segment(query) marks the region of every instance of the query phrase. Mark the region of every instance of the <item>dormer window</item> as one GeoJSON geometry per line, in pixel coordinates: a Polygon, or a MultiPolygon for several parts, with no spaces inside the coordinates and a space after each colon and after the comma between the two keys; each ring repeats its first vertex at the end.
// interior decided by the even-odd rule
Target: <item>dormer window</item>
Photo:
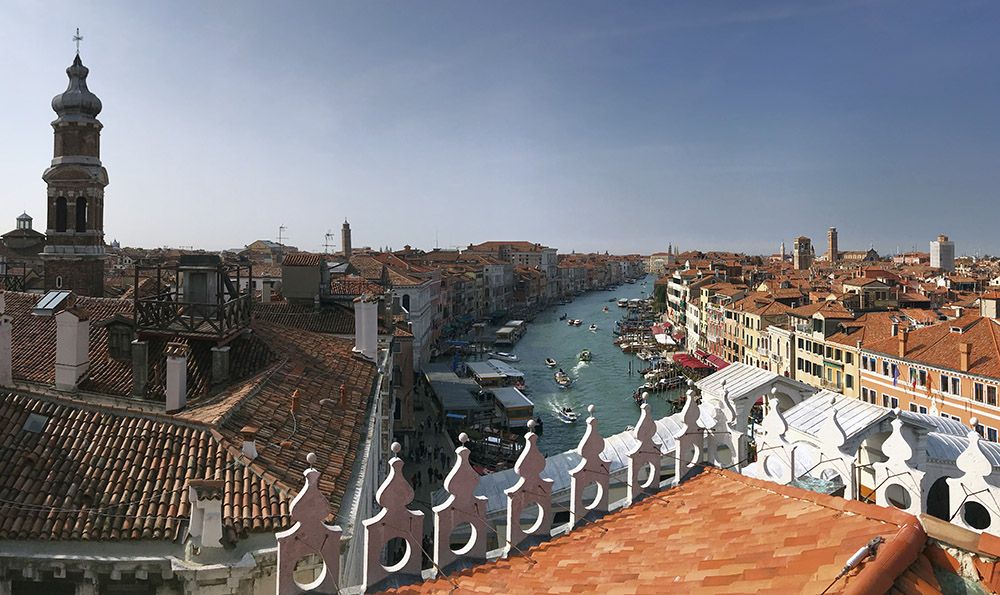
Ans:
{"type": "Polygon", "coordinates": [[[108,353],[113,359],[120,360],[127,360],[131,358],[132,342],[134,338],[134,325],[132,321],[123,317],[118,316],[105,323],[107,335],[108,353]]]}

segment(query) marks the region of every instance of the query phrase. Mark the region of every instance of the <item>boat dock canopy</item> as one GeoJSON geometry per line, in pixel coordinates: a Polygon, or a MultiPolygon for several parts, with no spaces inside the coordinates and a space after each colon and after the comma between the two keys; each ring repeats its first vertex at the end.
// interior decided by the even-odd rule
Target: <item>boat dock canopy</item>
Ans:
{"type": "Polygon", "coordinates": [[[485,399],[481,400],[476,397],[482,389],[470,378],[459,378],[451,369],[448,364],[437,363],[425,366],[425,375],[430,383],[434,393],[440,401],[445,412],[488,411],[492,405],[485,399]]]}
{"type": "Polygon", "coordinates": [[[478,382],[494,382],[506,379],[507,375],[500,371],[488,361],[486,362],[466,362],[466,366],[478,382]]]}
{"type": "Polygon", "coordinates": [[[489,359],[488,362],[496,371],[501,373],[508,377],[515,378],[524,378],[524,373],[503,361],[495,359],[489,359]]]}
{"type": "Polygon", "coordinates": [[[499,404],[506,409],[522,407],[533,407],[533,402],[525,395],[521,391],[514,387],[498,387],[489,390],[493,394],[499,404]]]}

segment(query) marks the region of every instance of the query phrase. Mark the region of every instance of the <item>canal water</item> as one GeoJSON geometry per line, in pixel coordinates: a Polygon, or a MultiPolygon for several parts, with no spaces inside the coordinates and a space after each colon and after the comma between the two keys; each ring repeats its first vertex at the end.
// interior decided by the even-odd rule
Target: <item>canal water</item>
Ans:
{"type": "MultiPolygon", "coordinates": [[[[633,284],[624,284],[614,291],[599,291],[586,293],[567,305],[556,305],[539,314],[529,326],[526,333],[512,350],[520,359],[514,366],[525,374],[529,398],[534,402],[536,415],[543,419],[543,432],[539,441],[540,450],[547,456],[575,448],[584,434],[587,405],[594,404],[600,433],[605,437],[622,431],[638,422],[639,409],[630,395],[644,381],[637,371],[647,365],[633,355],[624,353],[613,343],[615,324],[626,312],[615,303],[620,298],[646,298],[652,290],[653,277],[649,276],[633,284]],[[561,389],[554,381],[554,370],[545,366],[544,359],[552,357],[573,380],[571,388],[561,389]],[[565,424],[556,417],[555,410],[567,405],[581,416],[575,424],[565,424]],[[571,319],[582,319],[582,326],[572,327],[558,318],[565,313],[571,319]],[[579,362],[577,355],[584,349],[590,349],[594,358],[589,362],[579,362]],[[587,328],[592,324],[599,326],[595,333],[587,328]],[[610,312],[601,311],[606,305],[610,312]],[[629,376],[629,362],[633,372],[629,376]]],[[[668,415],[671,411],[667,398],[677,398],[678,392],[650,394],[649,402],[655,419],[668,415]]]]}

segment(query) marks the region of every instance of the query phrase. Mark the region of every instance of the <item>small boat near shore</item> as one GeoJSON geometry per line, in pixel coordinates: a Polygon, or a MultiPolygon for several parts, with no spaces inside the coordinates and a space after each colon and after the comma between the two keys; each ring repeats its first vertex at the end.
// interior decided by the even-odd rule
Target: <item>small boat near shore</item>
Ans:
{"type": "Polygon", "coordinates": [[[582,362],[588,362],[592,360],[592,354],[590,350],[584,349],[578,356],[578,360],[582,362]]]}
{"type": "Polygon", "coordinates": [[[503,361],[512,362],[519,362],[520,360],[517,355],[512,353],[499,351],[493,352],[488,352],[488,356],[493,359],[498,359],[503,361]]]}
{"type": "Polygon", "coordinates": [[[560,388],[569,388],[572,384],[572,379],[561,369],[555,373],[554,378],[555,382],[558,384],[560,388]]]}
{"type": "Polygon", "coordinates": [[[556,367],[557,363],[553,358],[545,358],[545,363],[547,367],[552,368],[556,367]]]}
{"type": "Polygon", "coordinates": [[[598,330],[598,326],[595,324],[591,324],[589,328],[589,329],[591,332],[595,332],[598,330]]]}

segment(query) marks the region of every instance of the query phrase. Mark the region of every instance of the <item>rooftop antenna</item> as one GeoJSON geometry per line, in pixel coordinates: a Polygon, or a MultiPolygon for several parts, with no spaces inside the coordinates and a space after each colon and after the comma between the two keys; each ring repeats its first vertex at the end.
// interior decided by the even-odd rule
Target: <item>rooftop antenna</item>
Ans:
{"type": "Polygon", "coordinates": [[[438,235],[438,231],[436,228],[435,233],[435,249],[439,249],[438,235]]]}
{"type": "Polygon", "coordinates": [[[80,42],[83,38],[80,34],[80,30],[77,26],[75,34],[72,39],[75,43],[76,47],[76,54],[79,55],[80,51],[80,42]]]}
{"type": "Polygon", "coordinates": [[[330,250],[334,245],[332,241],[334,237],[332,230],[328,230],[328,231],[325,235],[325,240],[323,244],[325,253],[328,254],[330,253],[330,250]]]}
{"type": "Polygon", "coordinates": [[[285,238],[284,233],[287,229],[287,227],[283,225],[280,225],[278,231],[278,242],[276,242],[280,245],[283,245],[283,239],[285,238]]]}

